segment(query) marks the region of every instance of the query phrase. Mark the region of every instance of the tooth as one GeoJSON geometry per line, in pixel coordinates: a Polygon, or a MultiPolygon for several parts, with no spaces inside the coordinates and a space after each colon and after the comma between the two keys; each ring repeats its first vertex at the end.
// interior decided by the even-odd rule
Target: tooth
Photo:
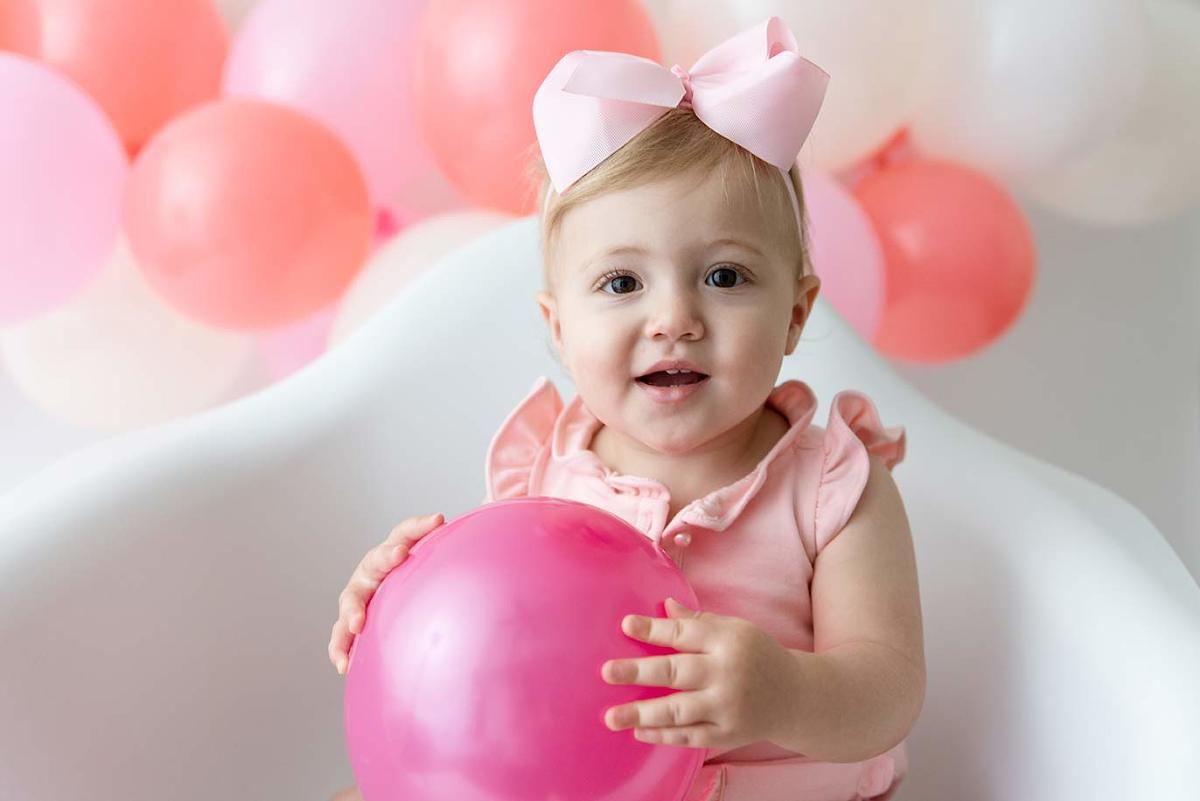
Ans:
{"type": "Polygon", "coordinates": [[[680,372],[680,370],[676,369],[667,369],[665,372],[672,375],[676,374],[680,372]]]}

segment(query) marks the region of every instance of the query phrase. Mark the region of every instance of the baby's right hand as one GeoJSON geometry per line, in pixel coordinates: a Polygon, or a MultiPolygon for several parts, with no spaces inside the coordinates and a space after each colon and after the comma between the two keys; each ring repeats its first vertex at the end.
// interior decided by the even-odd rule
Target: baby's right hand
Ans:
{"type": "Polygon", "coordinates": [[[441,513],[408,518],[395,527],[384,542],[370,550],[362,559],[339,597],[339,615],[333,627],[328,649],[329,657],[339,674],[344,674],[348,665],[348,655],[354,636],[361,632],[365,621],[365,610],[369,601],[384,578],[407,557],[410,550],[420,539],[443,523],[445,519],[441,513]]]}

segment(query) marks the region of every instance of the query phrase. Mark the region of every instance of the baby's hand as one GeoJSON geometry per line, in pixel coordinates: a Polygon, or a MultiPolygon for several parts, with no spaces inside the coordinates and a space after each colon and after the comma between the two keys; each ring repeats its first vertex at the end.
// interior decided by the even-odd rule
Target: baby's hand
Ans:
{"type": "Polygon", "coordinates": [[[441,513],[408,518],[395,527],[383,543],[371,549],[362,559],[339,597],[339,615],[333,627],[328,649],[329,657],[339,674],[344,674],[348,665],[348,655],[354,636],[361,632],[365,621],[367,604],[384,578],[407,557],[410,550],[420,539],[443,523],[445,519],[441,513]]]}
{"type": "Polygon", "coordinates": [[[762,740],[772,740],[785,722],[796,697],[798,668],[794,656],[768,632],[741,618],[691,610],[671,598],[666,604],[667,618],[650,618],[631,614],[622,621],[622,630],[634,639],[675,649],[678,653],[634,659],[612,660],[602,665],[602,677],[607,683],[670,687],[682,691],[607,709],[605,720],[611,730],[633,728],[636,740],[724,751],[762,740]]]}

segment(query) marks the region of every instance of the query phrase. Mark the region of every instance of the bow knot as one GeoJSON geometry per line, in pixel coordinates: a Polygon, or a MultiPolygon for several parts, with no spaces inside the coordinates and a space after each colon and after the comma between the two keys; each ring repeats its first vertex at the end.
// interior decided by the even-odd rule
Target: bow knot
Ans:
{"type": "Polygon", "coordinates": [[[679,103],[680,107],[690,108],[692,104],[693,90],[691,82],[691,77],[687,70],[678,64],[675,64],[670,71],[682,80],[684,89],[684,95],[679,103]]]}

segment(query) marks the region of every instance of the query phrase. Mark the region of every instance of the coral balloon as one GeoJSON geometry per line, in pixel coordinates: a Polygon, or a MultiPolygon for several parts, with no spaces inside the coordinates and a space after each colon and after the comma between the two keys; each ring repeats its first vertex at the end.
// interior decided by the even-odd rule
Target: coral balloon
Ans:
{"type": "Polygon", "coordinates": [[[21,56],[0,52],[0,326],[35,317],[70,297],[101,270],[112,254],[120,235],[121,203],[129,170],[128,161],[115,130],[98,105],[74,83],[43,64],[21,56]]]}
{"type": "Polygon", "coordinates": [[[34,0],[0,0],[0,49],[28,55],[36,54],[39,48],[40,36],[40,22],[34,0]]]}
{"type": "Polygon", "coordinates": [[[835,307],[865,341],[871,341],[878,328],[884,296],[884,272],[882,248],[869,219],[851,193],[819,168],[801,168],[806,215],[809,219],[810,251],[814,271],[821,280],[820,295],[835,307]]]}
{"type": "Polygon", "coordinates": [[[659,60],[659,48],[652,23],[643,5],[635,0],[611,0],[602,4],[581,0],[445,0],[431,4],[426,13],[417,56],[414,91],[417,118],[439,166],[452,183],[474,204],[522,216],[535,210],[536,189],[525,173],[530,151],[536,140],[530,111],[535,91],[548,72],[564,53],[578,49],[623,51],[659,60]]]}
{"type": "Polygon", "coordinates": [[[884,311],[874,343],[882,352],[907,361],[932,363],[966,356],[991,343],[1013,324],[1029,297],[1035,270],[1035,248],[1027,221],[1007,193],[982,173],[946,161],[914,160],[896,164],[863,179],[853,191],[881,238],[886,266],[884,311]]]}
{"type": "Polygon", "coordinates": [[[696,609],[696,596],[673,561],[646,536],[613,514],[580,502],[534,496],[490,503],[445,524],[414,545],[409,558],[385,578],[369,605],[364,627],[353,643],[345,685],[344,722],[351,765],[364,799],[421,799],[425,801],[511,801],[515,799],[620,799],[624,801],[680,801],[698,774],[706,749],[638,742],[630,730],[610,731],[603,721],[608,707],[673,693],[672,688],[607,684],[600,674],[604,661],[673,653],[673,649],[643,643],[624,634],[620,624],[627,613],[665,618],[664,599],[671,596],[696,609]]]}
{"type": "Polygon", "coordinates": [[[337,299],[361,267],[369,250],[373,226],[365,181],[351,153],[329,129],[299,112],[266,101],[232,98],[207,104],[171,122],[144,150],[133,166],[125,208],[128,235],[137,260],[153,286],[179,310],[213,326],[240,329],[271,329],[304,319],[337,299]]]}
{"type": "Polygon", "coordinates": [[[405,185],[434,164],[413,118],[410,84],[418,24],[428,0],[398,0],[352,4],[331,3],[326,0],[262,0],[245,21],[234,42],[224,71],[223,90],[227,96],[252,96],[275,101],[304,112],[330,126],[354,153],[367,179],[375,206],[393,207],[405,185]]]}
{"type": "Polygon", "coordinates": [[[228,32],[213,0],[119,0],[32,0],[42,21],[36,47],[22,49],[0,41],[0,48],[10,47],[50,64],[77,82],[100,103],[118,130],[129,154],[135,154],[164,123],[184,110],[217,96],[222,66],[228,47],[228,32]]]}

